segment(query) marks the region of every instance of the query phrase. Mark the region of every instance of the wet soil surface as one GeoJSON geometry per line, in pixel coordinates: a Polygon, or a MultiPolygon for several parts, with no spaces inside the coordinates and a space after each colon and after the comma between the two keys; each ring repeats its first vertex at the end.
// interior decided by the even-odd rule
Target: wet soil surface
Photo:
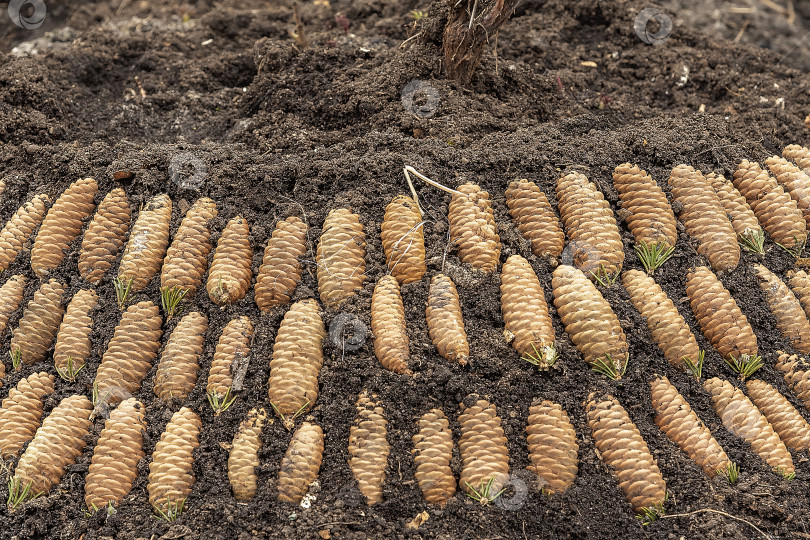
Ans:
{"type": "MultiPolygon", "coordinates": [[[[530,177],[552,196],[555,178],[569,168],[586,172],[618,211],[618,196],[610,181],[613,167],[628,160],[647,170],[665,188],[669,170],[681,162],[729,176],[742,158],[762,160],[791,143],[808,144],[810,133],[801,123],[810,110],[810,76],[793,59],[808,52],[800,41],[793,53],[725,40],[689,23],[696,9],[673,17],[672,33],[659,45],[646,44],[634,32],[634,20],[645,3],[525,1],[490,45],[469,87],[459,87],[441,76],[440,38],[447,5],[383,0],[305,2],[299,7],[307,46],[296,32],[292,2],[227,1],[184,4],[130,1],[120,2],[67,2],[53,11],[55,32],[7,30],[3,44],[16,51],[0,61],[0,175],[9,185],[0,202],[3,223],[28,197],[44,191],[54,198],[78,177],[93,176],[102,185],[98,198],[122,184],[136,207],[157,193],[168,192],[174,202],[173,233],[188,205],[203,194],[217,201],[220,215],[212,224],[216,240],[229,218],[241,214],[250,222],[254,276],[276,221],[298,214],[311,226],[304,275],[294,299],[317,296],[314,250],[327,211],[346,206],[360,215],[367,232],[367,280],[361,292],[341,309],[370,325],[369,308],[374,283],[387,272],[378,232],[387,202],[408,189],[401,170],[407,164],[450,186],[473,180],[490,192],[503,245],[502,261],[515,252],[529,259],[551,298],[549,263],[533,256],[507,215],[503,190],[515,177],[530,177]],[[186,163],[177,182],[168,173],[172,161],[186,163]],[[112,173],[134,171],[134,179],[118,185],[112,173]]],[[[810,538],[810,466],[804,453],[795,453],[796,479],[787,483],[718,421],[708,396],[693,378],[668,366],[619,282],[603,291],[628,335],[632,357],[625,377],[617,383],[589,370],[572,345],[551,307],[562,353],[557,369],[540,374],[503,341],[498,274],[482,276],[461,265],[447,239],[447,193],[418,185],[420,200],[429,215],[425,230],[429,276],[443,270],[457,281],[471,347],[471,363],[463,367],[440,358],[429,341],[424,314],[429,279],[403,287],[414,376],[400,376],[384,370],[374,356],[370,339],[354,352],[329,340],[312,419],[324,428],[326,444],[316,501],[307,509],[277,502],[277,473],[291,435],[277,421],[263,430],[258,494],[249,504],[235,502],[227,479],[227,445],[250,408],[267,407],[268,361],[284,309],[261,315],[250,292],[241,302],[221,310],[212,304],[203,288],[186,306],[208,314],[210,324],[196,388],[185,403],[200,414],[204,424],[193,468],[197,481],[181,518],[171,525],[154,517],[146,496],[148,456],[131,492],[114,514],[84,512],[84,479],[103,420],[97,418],[84,453],[53,491],[10,514],[2,508],[1,538],[394,538],[757,538],[754,525],[773,538],[810,538]],[[485,508],[459,493],[443,508],[427,506],[414,479],[411,439],[419,416],[431,407],[443,408],[457,437],[459,403],[474,392],[495,402],[508,440],[515,486],[500,505],[485,508]],[[624,501],[616,480],[597,457],[583,404],[591,392],[611,392],[624,405],[657,459],[670,493],[666,518],[644,526],[624,501]],[[528,407],[537,396],[559,402],[570,415],[578,434],[580,469],[575,485],[563,495],[542,496],[529,473],[525,429],[528,407]],[[741,470],[738,485],[708,479],[654,424],[648,382],[654,374],[667,374],[741,470]],[[347,442],[359,392],[377,393],[388,418],[391,449],[383,502],[369,508],[357,489],[347,462],[347,442]],[[231,317],[248,314],[257,326],[244,390],[230,409],[214,418],[205,396],[205,382],[218,335],[231,317]],[[431,517],[415,531],[404,526],[425,509],[431,517]]],[[[764,258],[745,253],[738,268],[722,278],[753,326],[766,362],[758,376],[774,385],[810,419],[773,364],[776,350],[791,348],[775,328],[751,266],[760,261],[782,277],[795,261],[769,240],[764,258]]],[[[683,230],[673,257],[656,276],[707,351],[705,376],[733,376],[700,333],[684,295],[685,273],[703,262],[683,230]]],[[[91,359],[74,384],[58,380],[56,393],[46,401],[46,414],[65,396],[89,392],[97,366],[120,316],[111,280],[115,267],[99,286],[91,359]]],[[[137,396],[147,407],[149,457],[173,411],[153,396],[154,367],[137,396]]],[[[66,298],[87,285],[77,274],[78,240],[54,276],[69,284],[66,298]]],[[[8,372],[0,396],[33,371],[54,371],[50,354],[45,362],[8,372]]],[[[26,250],[6,273],[29,275],[25,304],[38,286],[26,250]]],[[[620,221],[626,252],[625,268],[641,268],[627,225],[620,221]]],[[[160,302],[157,279],[132,299],[160,302]]],[[[4,359],[12,332],[7,329],[0,342],[4,359]]],[[[793,23],[807,28],[806,9],[793,23]]],[[[13,330],[23,311],[18,309],[8,324],[13,330]]],[[[177,322],[165,324],[163,344],[177,322]]],[[[323,312],[327,326],[339,314],[323,312]]],[[[767,17],[756,31],[767,33],[767,17]]]]}

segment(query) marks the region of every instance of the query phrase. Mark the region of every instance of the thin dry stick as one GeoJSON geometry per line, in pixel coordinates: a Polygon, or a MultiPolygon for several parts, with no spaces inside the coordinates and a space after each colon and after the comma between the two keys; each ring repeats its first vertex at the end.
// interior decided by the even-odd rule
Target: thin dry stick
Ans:
{"type": "Polygon", "coordinates": [[[688,517],[700,513],[715,513],[738,521],[750,526],[758,532],[765,538],[768,540],[772,540],[772,537],[764,532],[751,522],[739,517],[718,510],[707,508],[699,509],[691,512],[680,514],[669,514],[660,516],[660,519],[674,518],[679,517],[688,517]]]}

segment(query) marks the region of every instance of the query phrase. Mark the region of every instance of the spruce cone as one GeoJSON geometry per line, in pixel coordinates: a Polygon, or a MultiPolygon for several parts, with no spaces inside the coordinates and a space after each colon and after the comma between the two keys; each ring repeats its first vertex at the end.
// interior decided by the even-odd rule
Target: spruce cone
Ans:
{"type": "Polygon", "coordinates": [[[230,393],[233,382],[234,369],[245,359],[249,356],[253,333],[253,325],[247,315],[232,319],[225,327],[219,338],[213,357],[207,383],[207,393],[214,395],[218,398],[226,397],[230,393]]]}
{"type": "Polygon", "coordinates": [[[682,370],[686,368],[684,359],[688,359],[696,365],[699,360],[700,350],[694,336],[683,318],[672,301],[655,281],[652,277],[638,270],[626,270],[622,277],[622,283],[629,293],[631,301],[636,309],[646,321],[649,330],[654,340],[664,354],[667,361],[674,366],[682,370]]]}
{"type": "Polygon", "coordinates": [[[277,334],[270,363],[269,392],[270,401],[276,411],[282,418],[287,428],[291,429],[294,418],[313,406],[318,396],[318,376],[324,361],[322,346],[322,342],[326,335],[326,329],[320,316],[318,302],[311,298],[296,302],[284,316],[277,334]]]}
{"type": "Polygon", "coordinates": [[[556,309],[572,341],[589,365],[598,365],[600,361],[611,365],[619,374],[623,373],[629,354],[628,344],[618,319],[608,303],[581,270],[569,265],[560,265],[553,271],[552,286],[556,309]]]}
{"type": "Polygon", "coordinates": [[[316,254],[318,284],[321,300],[327,308],[334,309],[356,293],[362,286],[365,279],[365,266],[366,244],[364,228],[357,215],[344,208],[330,210],[324,223],[316,254]]]}
{"type": "Polygon", "coordinates": [[[100,204],[95,215],[89,225],[82,241],[78,264],[79,273],[84,279],[93,284],[97,284],[114,263],[125,241],[126,235],[129,230],[131,218],[131,211],[129,199],[125,191],[120,187],[114,189],[107,194],[100,204]]]}
{"type": "Polygon", "coordinates": [[[182,220],[166,253],[161,271],[161,290],[184,290],[187,298],[193,298],[201,284],[208,265],[208,256],[212,249],[211,232],[209,228],[209,222],[218,215],[216,202],[206,197],[201,197],[189,208],[182,220]]]}
{"type": "Polygon", "coordinates": [[[96,181],[91,178],[79,179],[66,189],[49,210],[38,233],[31,252],[31,265],[34,272],[41,278],[46,276],[60,265],[71,243],[81,234],[83,221],[89,217],[95,208],[94,198],[98,188],[96,181]]]}
{"type": "Polygon", "coordinates": [[[726,215],[726,211],[720,199],[710,183],[698,169],[682,164],[672,170],[669,180],[669,184],[673,202],[681,203],[683,208],[678,218],[684,223],[687,233],[698,241],[698,253],[708,259],[713,269],[717,271],[731,271],[738,265],[740,257],[740,249],[734,228],[726,215]]]}
{"type": "Polygon", "coordinates": [[[792,270],[787,273],[788,281],[790,287],[795,296],[799,301],[807,317],[810,317],[810,277],[802,270],[792,270]]]}
{"type": "Polygon", "coordinates": [[[143,301],[129,307],[123,315],[114,332],[97,370],[94,386],[96,394],[95,403],[103,402],[112,405],[116,404],[138,391],[157,354],[162,333],[162,320],[157,306],[149,301],[143,301]]]}
{"type": "Polygon", "coordinates": [[[414,460],[416,467],[415,477],[426,501],[431,504],[444,505],[456,492],[456,481],[450,466],[453,452],[453,438],[449,423],[443,412],[439,409],[432,409],[421,416],[419,423],[419,432],[412,437],[414,460]]]}
{"type": "Polygon", "coordinates": [[[104,426],[94,450],[85,485],[85,503],[88,509],[102,509],[110,503],[116,505],[131,491],[133,483],[138,475],[138,463],[145,455],[143,447],[144,438],[143,433],[146,429],[143,404],[134,398],[128,398],[112,411],[104,426]]]}
{"type": "Polygon", "coordinates": [[[459,480],[459,487],[470,496],[480,499],[481,504],[485,504],[503,489],[509,480],[509,455],[506,438],[494,405],[483,399],[478,399],[474,405],[468,408],[463,407],[458,419],[461,429],[459,446],[462,468],[459,480]],[[486,489],[491,480],[491,486],[486,489]]]}
{"type": "Polygon", "coordinates": [[[613,176],[613,183],[618,192],[622,202],[622,209],[628,211],[630,215],[625,220],[628,227],[634,236],[637,244],[674,246],[677,240],[677,227],[675,217],[665,195],[661,189],[648,173],[637,166],[629,163],[625,163],[616,167],[613,176]]]}
{"type": "Polygon", "coordinates": [[[777,156],[772,156],[764,162],[773,176],[782,187],[789,192],[790,195],[796,203],[804,218],[807,227],[810,227],[810,176],[792,163],[781,157],[777,156]]]}
{"type": "Polygon", "coordinates": [[[614,397],[609,395],[602,399],[596,399],[593,392],[589,397],[586,409],[589,426],[592,431],[596,446],[601,458],[614,472],[629,504],[636,513],[646,508],[652,508],[664,504],[666,493],[666,485],[659,469],[639,431],[624,409],[614,397]]]}
{"type": "Polygon", "coordinates": [[[766,382],[759,380],[749,380],[746,384],[750,398],[756,406],[765,417],[788,448],[798,451],[810,449],[810,426],[802,416],[778,390],[766,382]]]}
{"type": "Polygon", "coordinates": [[[23,364],[32,364],[43,360],[56,335],[65,310],[62,304],[62,295],[66,286],[52,279],[42,285],[34,294],[33,298],[28,304],[11,338],[10,349],[12,356],[19,354],[23,364]]]}
{"type": "Polygon", "coordinates": [[[796,163],[801,168],[804,170],[810,170],[810,149],[796,144],[786,146],[783,150],[782,156],[796,163]]]}
{"type": "Polygon", "coordinates": [[[199,368],[199,358],[203,351],[206,331],[208,327],[208,319],[205,315],[198,312],[190,312],[183,317],[172,332],[163,350],[155,376],[154,391],[157,396],[166,403],[174,399],[183,401],[193,389],[195,385],[199,368]]]}
{"type": "MultiPolygon", "coordinates": [[[[27,280],[25,276],[18,274],[9,278],[0,289],[0,336],[4,333],[9,319],[14,312],[18,309],[24,295],[24,291],[27,280]]],[[[2,379],[2,372],[0,372],[0,379],[2,379]]]]}
{"type": "Polygon", "coordinates": [[[581,173],[573,172],[559,178],[556,185],[556,192],[561,220],[570,241],[569,247],[572,251],[573,263],[587,275],[593,279],[599,271],[609,275],[614,275],[621,270],[624,259],[623,245],[617,224],[609,203],[605,200],[603,195],[587,177],[581,173]]]}
{"type": "Polygon", "coordinates": [[[553,363],[556,355],[555,335],[545,298],[545,292],[530,264],[521,255],[510,255],[502,267],[500,291],[501,295],[501,309],[506,330],[514,335],[513,346],[521,356],[537,357],[538,361],[553,363]]]}
{"type": "Polygon", "coordinates": [[[426,271],[423,221],[419,209],[411,198],[400,194],[387,205],[381,228],[381,239],[388,269],[401,285],[421,280],[426,271]]]}
{"type": "Polygon", "coordinates": [[[45,396],[54,392],[54,376],[45,372],[38,372],[20,380],[3,401],[0,410],[0,458],[15,457],[26,443],[32,438],[40,425],[45,396]]]}
{"type": "Polygon", "coordinates": [[[305,422],[297,429],[292,438],[280,466],[279,473],[278,487],[279,493],[278,497],[280,501],[299,505],[303,497],[307,492],[310,484],[317,479],[321,465],[324,446],[324,439],[322,429],[317,425],[305,422]]]}
{"type": "Polygon", "coordinates": [[[776,326],[780,331],[791,343],[796,350],[805,354],[810,353],[810,323],[798,299],[782,280],[761,264],[754,264],[760,287],[764,294],[770,310],[776,321],[776,326]]]}
{"type": "Polygon", "coordinates": [[[541,402],[535,401],[530,408],[526,430],[527,434],[529,457],[531,463],[527,468],[538,476],[541,490],[551,493],[562,493],[572,485],[578,472],[578,445],[575,431],[566,412],[556,403],[545,400],[541,402]]]}
{"type": "Polygon", "coordinates": [[[254,496],[257,489],[257,476],[255,470],[259,465],[259,459],[258,452],[262,445],[261,432],[266,419],[266,412],[263,408],[258,410],[253,408],[241,423],[234,438],[228,459],[228,475],[234,497],[238,502],[249,502],[254,496]]]}
{"type": "Polygon", "coordinates": [[[385,368],[400,374],[410,374],[407,363],[409,356],[409,342],[406,329],[406,322],[404,308],[397,279],[390,275],[381,278],[375,287],[371,304],[371,324],[374,337],[374,348],[375,354],[385,368]]]}
{"type": "Polygon", "coordinates": [[[90,312],[95,309],[97,302],[97,296],[95,291],[91,289],[82,289],[75,294],[68,305],[66,313],[58,330],[54,354],[54,363],[58,373],[68,376],[66,378],[72,379],[84,365],[91,352],[92,345],[90,338],[93,322],[90,312]]]}
{"type": "Polygon", "coordinates": [[[160,270],[169,240],[169,230],[171,218],[172,204],[168,194],[158,194],[148,201],[139,214],[132,228],[131,233],[118,269],[118,278],[125,284],[131,281],[130,292],[135,293],[146,287],[154,276],[160,270]]]}
{"type": "Polygon", "coordinates": [[[726,214],[738,236],[760,233],[761,229],[759,222],[745,199],[729,180],[723,176],[715,173],[708,173],[706,178],[712,186],[722,205],[725,210],[726,214]]]}
{"type": "Polygon", "coordinates": [[[195,480],[193,472],[193,452],[199,445],[198,437],[202,424],[198,415],[188,407],[183,407],[173,415],[155,448],[149,468],[148,483],[147,489],[150,503],[155,510],[165,514],[182,505],[191,492],[195,480]]]}
{"type": "Polygon", "coordinates": [[[532,252],[539,257],[546,257],[557,260],[563,251],[565,237],[557,215],[551,206],[545,194],[535,183],[525,179],[511,181],[505,192],[506,200],[510,215],[514,220],[522,236],[531,242],[532,252]]]}
{"type": "Polygon", "coordinates": [[[259,270],[255,287],[255,298],[259,309],[266,312],[276,307],[288,304],[297,286],[301,280],[301,263],[300,258],[306,253],[307,245],[307,226],[301,219],[291,216],[286,219],[278,222],[264,252],[262,265],[259,270]]]}
{"type": "Polygon", "coordinates": [[[207,282],[207,290],[210,298],[215,304],[220,305],[232,304],[242,299],[250,287],[252,275],[251,269],[253,252],[250,244],[248,223],[240,215],[230,220],[223,231],[214,254],[207,282]]]}
{"type": "Polygon", "coordinates": [[[426,310],[426,319],[430,337],[432,342],[442,357],[450,361],[456,361],[462,365],[466,365],[469,357],[469,347],[463,321],[457,290],[451,278],[442,274],[436,274],[431,280],[426,310]]]}
{"type": "Polygon", "coordinates": [[[789,355],[782,351],[777,351],[778,357],[775,364],[776,368],[783,372],[784,379],[796,395],[803,401],[805,408],[810,409],[810,364],[804,358],[797,355],[789,355]]]}
{"type": "Polygon", "coordinates": [[[14,474],[14,479],[22,489],[30,484],[29,496],[48,493],[53,486],[59,483],[67,467],[78,459],[86,445],[85,438],[89,433],[92,404],[86,396],[77,394],[63,399],[44,421],[21,457],[14,474]]]}
{"type": "Polygon", "coordinates": [[[752,329],[746,317],[739,308],[735,300],[710,269],[703,265],[692,270],[687,274],[686,291],[693,312],[705,337],[724,358],[739,359],[741,355],[754,356],[758,354],[757,341],[752,329]]]}
{"type": "Polygon", "coordinates": [[[458,246],[458,257],[461,262],[470,264],[473,268],[486,272],[491,272],[497,269],[501,248],[501,244],[494,218],[493,210],[488,192],[484,191],[477,185],[469,183],[458,186],[457,191],[464,195],[453,195],[448,212],[450,240],[458,246]]]}
{"type": "Polygon", "coordinates": [[[735,171],[733,182],[735,186],[746,199],[764,229],[774,241],[790,249],[803,246],[806,240],[807,234],[805,220],[795,201],[791,198],[775,180],[756,163],[743,160],[735,171]]]}
{"type": "Polygon", "coordinates": [[[650,383],[652,398],[652,407],[657,413],[655,421],[658,426],[665,435],[679,446],[684,453],[702,469],[708,477],[714,478],[718,472],[727,471],[732,464],[725,452],[702,421],[697,416],[689,404],[665,376],[657,376],[650,383]]]}
{"type": "Polygon", "coordinates": [[[39,194],[19,208],[4,226],[0,233],[0,271],[5,271],[15,259],[33,232],[41,223],[45,214],[46,204],[50,201],[46,194],[39,194]]]}
{"type": "Polygon", "coordinates": [[[727,381],[715,377],[704,381],[703,385],[705,390],[711,394],[714,409],[725,427],[732,433],[750,443],[753,450],[774,469],[783,475],[794,473],[794,467],[791,456],[787,449],[768,421],[742,392],[727,381]]]}
{"type": "Polygon", "coordinates": [[[368,505],[373,505],[382,501],[382,487],[385,481],[387,462],[390,450],[389,444],[386,438],[387,432],[387,421],[384,416],[383,408],[376,402],[377,395],[369,396],[364,392],[360,394],[357,404],[358,415],[350,429],[348,449],[350,455],[349,465],[357,482],[358,488],[365,498],[368,505]]]}

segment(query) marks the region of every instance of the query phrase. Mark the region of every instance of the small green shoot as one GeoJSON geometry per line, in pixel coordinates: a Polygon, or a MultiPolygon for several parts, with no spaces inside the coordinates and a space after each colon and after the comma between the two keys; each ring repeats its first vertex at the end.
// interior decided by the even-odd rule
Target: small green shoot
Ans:
{"type": "Polygon", "coordinates": [[[718,469],[718,473],[724,475],[729,485],[733,485],[737,482],[739,474],[739,469],[738,465],[732,462],[724,469],[718,469]]]}
{"type": "Polygon", "coordinates": [[[182,309],[179,305],[181,301],[187,293],[188,289],[183,289],[176,285],[172,287],[166,287],[161,289],[161,304],[168,321],[170,319],[175,315],[180,313],[182,309]]]}
{"type": "Polygon", "coordinates": [[[665,512],[663,507],[663,503],[658,503],[652,506],[642,508],[640,513],[636,517],[641,520],[643,525],[648,525],[664,516],[665,512]]]}
{"type": "Polygon", "coordinates": [[[697,380],[701,380],[700,379],[702,375],[702,370],[704,365],[705,355],[705,351],[701,349],[699,353],[697,362],[693,362],[690,358],[684,357],[682,361],[686,367],[692,374],[697,380]]]}
{"type": "Polygon", "coordinates": [[[91,400],[93,405],[95,406],[98,402],[99,395],[98,382],[94,380],[91,393],[91,400]]]}
{"type": "Polygon", "coordinates": [[[228,409],[234,402],[237,396],[235,395],[231,396],[231,388],[228,388],[224,395],[221,395],[217,392],[213,390],[208,392],[207,395],[208,400],[216,416],[228,409]]]}
{"type": "Polygon", "coordinates": [[[603,263],[602,263],[597,270],[590,271],[591,274],[596,281],[601,285],[606,288],[610,287],[614,284],[618,277],[621,271],[617,271],[612,274],[608,272],[603,263]]]}
{"type": "Polygon", "coordinates": [[[425,12],[420,10],[413,10],[408,13],[408,17],[412,19],[416,22],[420,21],[422,19],[426,16],[425,12]]]}
{"type": "Polygon", "coordinates": [[[465,481],[466,485],[472,493],[466,492],[467,496],[478,502],[483,506],[485,506],[495,501],[505,490],[505,488],[494,494],[491,493],[493,484],[495,480],[495,476],[491,476],[488,480],[482,478],[481,480],[480,487],[477,489],[468,482],[465,481]]]}
{"type": "Polygon", "coordinates": [[[293,415],[287,418],[280,412],[276,405],[271,402],[271,406],[281,419],[283,425],[288,431],[293,429],[294,425],[294,420],[305,411],[310,404],[308,399],[293,415]]]}
{"type": "Polygon", "coordinates": [[[21,348],[17,347],[14,351],[9,351],[13,368],[15,370],[19,370],[22,362],[22,353],[21,348]]]}
{"type": "Polygon", "coordinates": [[[178,501],[166,500],[165,511],[156,505],[153,508],[158,517],[169,523],[173,523],[175,521],[182,515],[184,508],[185,498],[178,501]]]}
{"type": "Polygon", "coordinates": [[[778,246],[784,250],[789,254],[795,259],[799,259],[802,251],[804,247],[804,243],[796,241],[793,248],[789,248],[786,246],[777,242],[774,243],[778,246]]]}
{"type": "Polygon", "coordinates": [[[541,370],[547,370],[555,364],[558,358],[558,351],[554,345],[541,345],[540,349],[533,343],[531,343],[534,353],[529,352],[524,354],[523,359],[536,366],[541,370]]]}
{"type": "Polygon", "coordinates": [[[14,510],[27,500],[31,500],[38,497],[43,493],[31,494],[32,481],[29,481],[27,484],[23,485],[21,479],[17,477],[13,477],[8,483],[8,493],[7,506],[10,510],[14,510]]]}
{"type": "Polygon", "coordinates": [[[761,356],[744,354],[735,359],[734,357],[724,358],[727,365],[736,373],[737,373],[741,381],[744,381],[750,377],[763,366],[764,362],[761,356]]]}
{"type": "Polygon", "coordinates": [[[84,365],[83,364],[77,368],[72,356],[68,356],[65,367],[56,367],[56,370],[59,376],[64,380],[70,382],[74,382],[79,372],[83,369],[84,365]]]}
{"type": "Polygon", "coordinates": [[[756,230],[748,229],[740,234],[738,239],[740,244],[745,250],[762,255],[764,254],[764,232],[760,229],[756,230]]]}
{"type": "Polygon", "coordinates": [[[647,273],[651,274],[670,258],[674,252],[674,246],[670,246],[664,242],[658,242],[654,244],[649,244],[642,242],[638,244],[635,244],[634,248],[647,273]]]}
{"type": "Polygon", "coordinates": [[[795,471],[793,472],[788,473],[784,470],[780,468],[781,469],[777,469],[777,471],[783,479],[789,482],[794,480],[796,475],[795,471]]]}
{"type": "Polygon", "coordinates": [[[119,309],[123,310],[130,294],[133,278],[130,278],[123,281],[116,275],[113,279],[113,284],[115,289],[117,302],[119,309]]]}
{"type": "Polygon", "coordinates": [[[593,362],[591,366],[593,370],[604,375],[613,380],[618,380],[625,374],[627,366],[629,362],[629,353],[625,358],[623,363],[618,363],[613,360],[610,354],[606,354],[604,358],[600,358],[593,362]]]}

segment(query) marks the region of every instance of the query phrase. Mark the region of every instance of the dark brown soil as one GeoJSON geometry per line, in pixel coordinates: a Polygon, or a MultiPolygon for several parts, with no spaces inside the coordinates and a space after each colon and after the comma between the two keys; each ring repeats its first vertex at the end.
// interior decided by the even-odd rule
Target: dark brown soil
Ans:
{"type": "MultiPolygon", "coordinates": [[[[368,279],[362,292],[342,309],[368,323],[372,286],[386,271],[378,232],[386,203],[407,189],[401,170],[407,164],[451,186],[469,180],[482,184],[492,195],[505,258],[517,252],[530,259],[551,300],[549,264],[532,256],[505,212],[504,189],[514,177],[531,177],[549,194],[560,171],[573,167],[585,171],[618,210],[610,172],[626,160],[647,169],[663,187],[670,169],[681,162],[730,175],[741,158],[762,160],[791,143],[809,143],[802,121],[810,110],[810,76],[786,59],[809,54],[806,42],[791,53],[730,42],[691,28],[697,2],[681,17],[674,13],[672,35],[658,46],[639,40],[632,23],[645,4],[581,0],[524,1],[490,46],[469,88],[459,87],[440,75],[440,38],[446,4],[429,6],[410,0],[307,2],[300,5],[308,48],[295,41],[292,3],[251,0],[189,3],[69,2],[53,7],[52,34],[8,28],[2,44],[19,48],[0,63],[0,175],[9,186],[0,203],[0,221],[5,222],[23,201],[41,190],[55,197],[79,176],[94,176],[102,187],[99,199],[116,184],[111,175],[122,169],[136,173],[124,186],[136,206],[158,192],[168,192],[175,204],[173,231],[187,206],[202,194],[217,200],[221,212],[213,227],[217,238],[229,218],[241,213],[250,223],[255,272],[274,223],[290,214],[304,215],[310,226],[311,249],[296,299],[317,295],[313,249],[328,210],[344,205],[359,213],[368,233],[368,279]],[[439,99],[434,116],[418,117],[403,107],[401,92],[415,78],[431,85],[439,99]],[[185,189],[168,176],[171,159],[186,152],[205,163],[207,172],[199,190],[185,189]],[[25,56],[21,40],[34,38],[38,54],[25,56]],[[416,8],[427,15],[417,25],[408,14],[416,8]]],[[[458,282],[473,358],[466,368],[446,363],[430,345],[424,317],[428,280],[404,287],[414,376],[399,376],[384,370],[373,355],[370,339],[356,352],[327,341],[320,395],[311,415],[325,430],[326,446],[317,501],[307,510],[276,501],[276,473],[291,435],[277,422],[264,429],[257,498],[237,505],[228,486],[226,445],[250,408],[267,404],[268,360],[283,311],[261,316],[250,292],[240,303],[220,311],[201,290],[189,306],[208,314],[210,327],[197,386],[186,404],[201,414],[204,425],[194,467],[197,480],[182,517],[171,526],[154,517],[146,499],[148,457],[133,490],[114,515],[85,513],[83,483],[102,420],[96,421],[88,448],[51,493],[10,514],[2,507],[1,538],[181,538],[322,537],[529,538],[757,538],[752,526],[716,513],[685,514],[709,508],[746,520],[776,538],[808,538],[810,471],[806,455],[796,453],[797,479],[786,482],[720,424],[701,385],[667,365],[620,283],[604,291],[632,343],[627,376],[617,384],[587,369],[555,317],[562,354],[558,370],[539,374],[503,341],[497,274],[484,278],[460,265],[451,246],[443,269],[458,282]],[[410,440],[421,412],[440,406],[454,422],[460,402],[473,392],[489,397],[497,406],[509,441],[512,472],[530,488],[526,498],[508,491],[503,505],[484,508],[459,493],[442,509],[426,505],[415,482],[410,440]],[[596,455],[582,404],[590,392],[612,392],[629,411],[658,461],[670,494],[666,518],[643,527],[625,502],[616,481],[596,455]],[[572,417],[580,440],[580,474],[570,491],[550,498],[539,494],[528,473],[525,428],[528,407],[535,396],[559,401],[572,417]],[[711,481],[655,427],[647,382],[655,372],[668,375],[741,469],[739,484],[729,487],[722,478],[711,481]],[[389,421],[391,453],[383,503],[368,508],[356,487],[347,464],[347,441],[359,391],[378,393],[389,421]],[[244,391],[226,413],[214,418],[204,396],[205,381],[216,341],[228,319],[246,313],[258,324],[244,391]],[[431,518],[414,533],[404,525],[426,508],[431,518]]],[[[802,408],[773,366],[776,350],[791,348],[776,330],[750,266],[759,258],[745,253],[738,269],[722,278],[752,324],[767,363],[758,374],[802,408]]],[[[657,276],[707,351],[705,376],[732,375],[700,333],[684,296],[685,271],[702,261],[683,232],[674,256],[657,276]]],[[[74,385],[59,381],[45,411],[73,392],[89,393],[94,373],[119,317],[109,273],[100,287],[92,357],[74,385]]],[[[429,275],[441,271],[446,247],[448,194],[419,185],[420,197],[432,220],[425,225],[429,275]]],[[[137,397],[147,405],[149,457],[172,412],[154,398],[152,369],[137,397]]],[[[69,284],[68,297],[86,284],[77,275],[78,242],[55,275],[69,284]]],[[[768,240],[764,265],[783,276],[794,260],[768,240]]],[[[0,395],[33,371],[54,369],[50,360],[6,375],[0,395]]],[[[25,252],[7,273],[28,274],[27,303],[37,286],[25,252]]],[[[627,268],[640,268],[630,233],[622,222],[627,268]]],[[[159,301],[158,279],[133,299],[159,301]]],[[[807,10],[797,13],[798,36],[808,25],[807,10]]],[[[769,31],[764,17],[752,39],[769,31]]],[[[4,356],[11,334],[7,329],[1,343],[4,356]]],[[[418,91],[416,106],[430,106],[418,91]]],[[[323,313],[328,325],[338,313],[323,313]]],[[[177,320],[166,324],[164,341],[177,320]]]]}

